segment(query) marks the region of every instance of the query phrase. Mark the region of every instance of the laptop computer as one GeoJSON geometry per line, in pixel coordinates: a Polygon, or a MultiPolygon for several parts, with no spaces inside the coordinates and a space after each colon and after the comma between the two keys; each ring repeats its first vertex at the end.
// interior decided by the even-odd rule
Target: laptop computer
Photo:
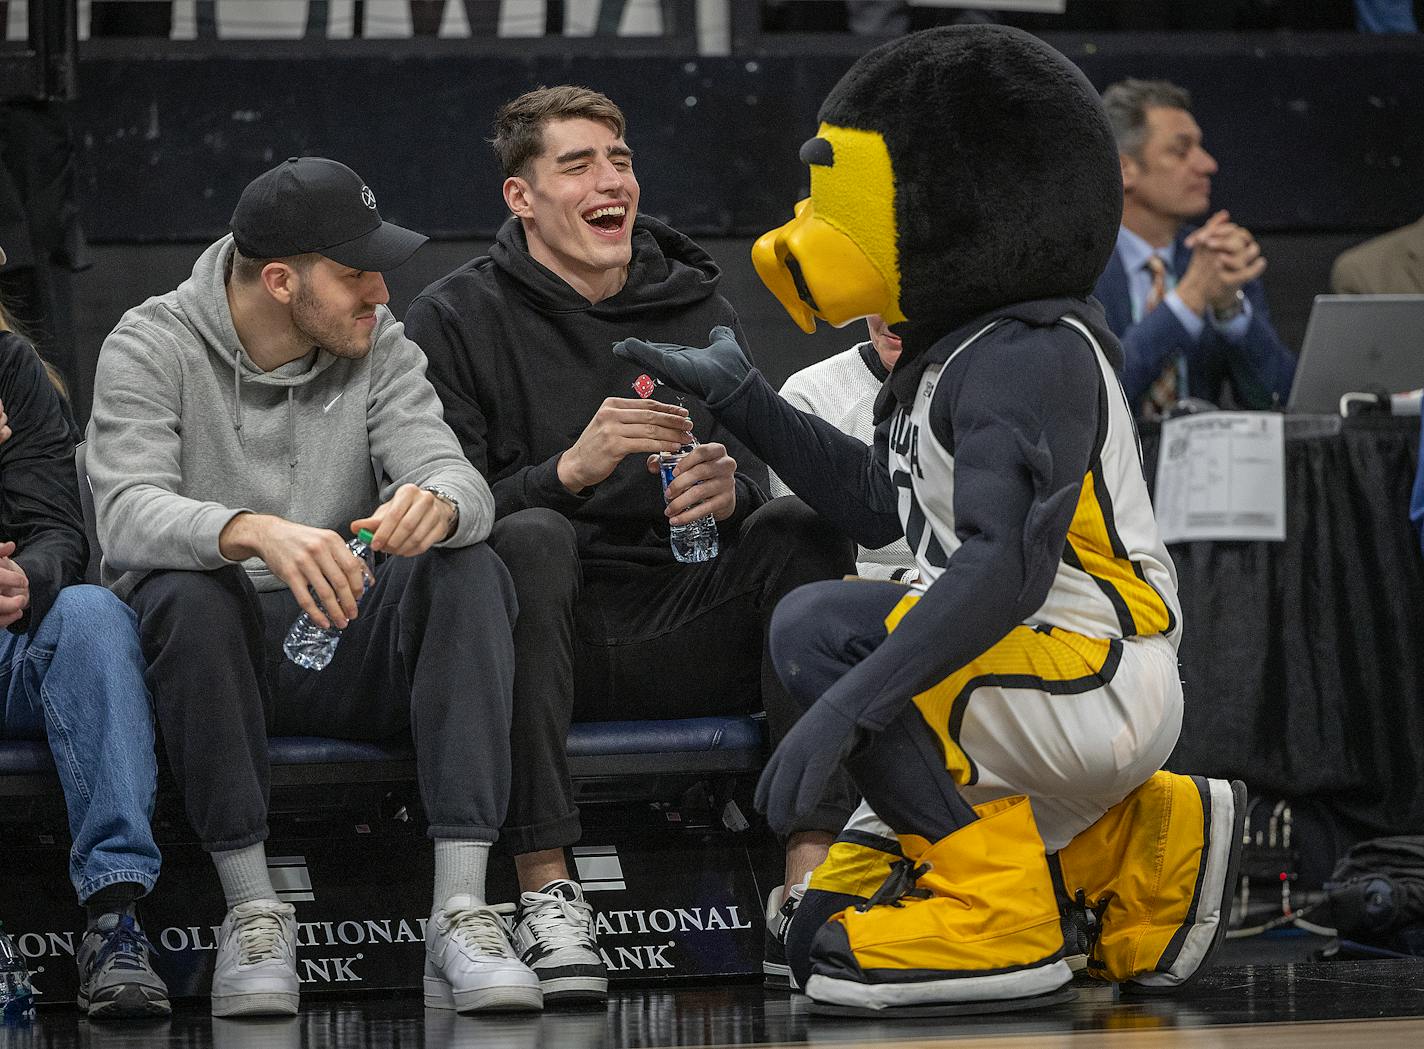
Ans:
{"type": "Polygon", "coordinates": [[[1318,295],[1314,299],[1287,406],[1289,412],[1333,414],[1340,412],[1342,394],[1353,392],[1395,393],[1424,387],[1424,295],[1318,295]]]}

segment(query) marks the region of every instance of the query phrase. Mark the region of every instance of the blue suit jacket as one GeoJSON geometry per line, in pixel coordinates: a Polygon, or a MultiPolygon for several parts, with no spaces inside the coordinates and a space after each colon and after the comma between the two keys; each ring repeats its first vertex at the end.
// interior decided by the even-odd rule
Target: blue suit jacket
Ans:
{"type": "MultiPolygon", "coordinates": [[[[1227,341],[1207,320],[1198,339],[1194,341],[1170,308],[1160,307],[1134,325],[1127,273],[1116,249],[1094,290],[1094,296],[1103,304],[1108,325],[1121,341],[1124,353],[1122,382],[1131,404],[1138,405],[1169,359],[1184,353],[1187,359],[1188,395],[1223,404],[1223,391],[1230,388],[1232,405],[1239,408],[1262,409],[1286,403],[1297,361],[1272,328],[1262,281],[1251,281],[1243,290],[1251,306],[1252,316],[1244,342],[1239,347],[1227,341]]],[[[1182,242],[1189,231],[1184,229],[1176,239],[1173,262],[1174,275],[1179,279],[1186,271],[1192,253],[1182,242]]]]}

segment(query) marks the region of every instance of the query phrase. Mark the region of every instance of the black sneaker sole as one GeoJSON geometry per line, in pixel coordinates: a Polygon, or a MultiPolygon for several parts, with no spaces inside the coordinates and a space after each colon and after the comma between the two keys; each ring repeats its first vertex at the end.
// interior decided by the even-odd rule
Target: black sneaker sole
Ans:
{"type": "Polygon", "coordinates": [[[579,975],[567,975],[554,978],[541,978],[540,983],[545,1004],[590,1004],[607,1002],[608,993],[607,976],[579,975]]]}
{"type": "Polygon", "coordinates": [[[167,1017],[171,1015],[171,1005],[165,993],[157,988],[139,984],[120,984],[103,990],[96,995],[86,998],[81,996],[78,1000],[79,1009],[92,1020],[119,1020],[167,1017]]]}

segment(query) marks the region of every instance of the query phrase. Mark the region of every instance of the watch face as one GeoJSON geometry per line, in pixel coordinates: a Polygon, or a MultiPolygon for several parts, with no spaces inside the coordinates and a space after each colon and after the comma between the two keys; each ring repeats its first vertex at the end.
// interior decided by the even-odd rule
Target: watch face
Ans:
{"type": "Polygon", "coordinates": [[[427,486],[422,489],[429,492],[447,503],[454,513],[458,514],[459,510],[458,501],[445,490],[437,486],[427,486]]]}

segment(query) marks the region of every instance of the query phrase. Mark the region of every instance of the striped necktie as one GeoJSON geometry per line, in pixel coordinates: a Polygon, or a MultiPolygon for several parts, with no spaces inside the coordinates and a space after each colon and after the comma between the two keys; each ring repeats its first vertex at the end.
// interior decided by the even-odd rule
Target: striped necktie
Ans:
{"type": "MultiPolygon", "coordinates": [[[[1144,419],[1158,419],[1163,417],[1185,392],[1182,371],[1183,363],[1179,357],[1175,356],[1164,361],[1162,371],[1156,380],[1152,383],[1141,407],[1141,414],[1144,419]]],[[[1166,263],[1159,255],[1153,254],[1147,259],[1146,266],[1151,275],[1151,285],[1143,310],[1144,318],[1161,305],[1168,290],[1168,273],[1166,263]]]]}

